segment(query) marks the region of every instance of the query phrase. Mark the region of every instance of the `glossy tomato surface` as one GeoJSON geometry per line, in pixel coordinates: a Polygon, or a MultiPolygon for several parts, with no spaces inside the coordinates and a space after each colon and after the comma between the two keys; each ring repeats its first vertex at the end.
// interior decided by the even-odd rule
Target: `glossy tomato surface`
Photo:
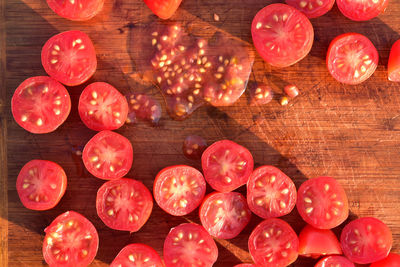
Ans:
{"type": "Polygon", "coordinates": [[[370,265],[370,267],[399,267],[400,265],[400,255],[395,253],[389,253],[389,255],[385,258],[382,260],[375,262],[370,265]]]}
{"type": "Polygon", "coordinates": [[[53,36],[45,44],[42,49],[41,56],[42,64],[45,70],[51,77],[68,86],[73,86],[81,84],[88,80],[94,73],[97,67],[97,62],[95,50],[93,44],[88,35],[80,31],[66,31],[53,36]]]}
{"type": "Polygon", "coordinates": [[[32,133],[48,133],[57,129],[67,118],[70,112],[71,106],[71,100],[68,92],[64,86],[52,78],[45,76],[35,76],[27,79],[18,86],[13,95],[11,103],[11,108],[14,119],[24,129],[32,133]]]}
{"type": "Polygon", "coordinates": [[[100,12],[103,8],[104,0],[66,0],[68,1],[60,0],[47,0],[48,6],[56,13],[60,16],[68,19],[76,21],[80,21],[89,20],[100,12]]]}
{"type": "Polygon", "coordinates": [[[99,238],[96,229],[91,222],[79,213],[72,211],[68,211],[55,218],[54,220],[45,230],[46,233],[43,244],[43,255],[46,262],[49,266],[78,267],[88,266],[96,256],[99,244],[99,238]]]}
{"type": "Polygon", "coordinates": [[[227,140],[222,140],[214,143],[207,148],[203,153],[201,159],[204,176],[209,185],[215,190],[221,192],[229,192],[247,183],[249,177],[253,170],[254,163],[253,158],[249,150],[242,146],[234,142],[227,140]]]}
{"type": "Polygon", "coordinates": [[[388,79],[391,81],[396,82],[400,82],[400,39],[393,44],[393,45],[390,52],[388,64],[388,79]]]}
{"type": "Polygon", "coordinates": [[[108,180],[117,179],[126,175],[132,166],[133,158],[133,149],[129,140],[120,134],[110,131],[101,131],[91,138],[85,146],[82,155],[83,162],[87,170],[93,175],[98,178],[108,180]]]}
{"type": "Polygon", "coordinates": [[[278,3],[269,5],[265,7],[257,13],[253,20],[251,28],[252,36],[255,47],[262,58],[271,65],[277,67],[287,67],[296,63],[305,57],[310,51],[313,43],[314,35],[313,27],[308,18],[302,13],[293,7],[288,5],[278,3]]]}
{"type": "Polygon", "coordinates": [[[175,12],[178,8],[182,1],[183,0],[144,0],[144,1],[154,14],[163,19],[169,19],[175,12]]]}
{"type": "Polygon", "coordinates": [[[120,251],[111,264],[110,267],[162,267],[164,266],[160,256],[158,254],[153,248],[144,244],[137,243],[135,244],[131,244],[126,246],[120,251]]]}
{"type": "Polygon", "coordinates": [[[363,1],[357,0],[336,0],[337,5],[342,14],[348,18],[355,21],[364,21],[369,20],[375,17],[384,12],[390,0],[361,0],[363,1]]]}
{"type": "Polygon", "coordinates": [[[300,11],[304,14],[309,18],[315,18],[321,16],[325,14],[332,9],[333,6],[335,2],[335,0],[286,0],[286,3],[294,7],[300,11]]]}
{"type": "Polygon", "coordinates": [[[316,263],[315,267],[355,267],[354,263],[353,263],[349,260],[346,258],[342,256],[327,256],[316,263]]]}
{"type": "Polygon", "coordinates": [[[239,264],[234,266],[235,267],[255,267],[255,265],[254,264],[244,263],[243,264],[239,264]]]}

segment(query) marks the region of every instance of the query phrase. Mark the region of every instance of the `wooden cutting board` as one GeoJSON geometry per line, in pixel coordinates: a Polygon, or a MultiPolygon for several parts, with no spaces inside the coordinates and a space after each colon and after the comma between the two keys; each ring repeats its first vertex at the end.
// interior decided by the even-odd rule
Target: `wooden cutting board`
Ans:
{"type": "MultiPolygon", "coordinates": [[[[40,61],[41,47],[48,38],[61,31],[79,29],[89,34],[95,44],[99,63],[97,72],[90,81],[106,81],[124,92],[147,92],[163,103],[163,116],[158,127],[153,127],[145,122],[124,126],[117,131],[129,138],[133,144],[135,157],[133,167],[127,176],[141,180],[150,190],[156,173],[165,166],[177,164],[188,164],[200,169],[200,162],[186,159],[182,153],[181,146],[185,137],[192,134],[202,135],[209,143],[226,138],[242,144],[253,153],[256,165],[271,164],[281,169],[295,181],[297,187],[306,179],[322,175],[334,176],[343,185],[349,197],[351,213],[350,219],[363,216],[376,216],[389,225],[393,233],[394,241],[393,251],[400,253],[400,85],[387,80],[386,66],[391,45],[400,37],[400,1],[391,1],[385,14],[366,22],[353,22],[341,15],[336,6],[325,16],[311,20],[315,30],[315,42],[310,55],[299,63],[284,69],[270,68],[257,55],[250,80],[265,81],[274,88],[276,98],[269,104],[261,107],[249,107],[246,93],[233,106],[221,108],[202,107],[185,121],[174,121],[166,114],[161,95],[156,88],[143,81],[135,70],[131,55],[140,55],[141,51],[130,51],[130,34],[135,25],[158,21],[141,0],[107,0],[103,12],[89,22],[72,22],[59,17],[48,8],[44,0],[0,0],[0,53],[1,60],[0,137],[0,266],[44,266],[41,249],[44,234],[43,229],[58,215],[68,210],[78,211],[91,220],[99,231],[100,239],[99,253],[91,266],[104,266],[110,263],[120,249],[129,243],[140,242],[148,244],[161,253],[164,239],[170,228],[188,220],[199,222],[197,210],[188,216],[174,217],[167,214],[155,205],[151,218],[139,232],[131,234],[108,229],[96,215],[95,204],[96,191],[103,182],[91,176],[84,169],[80,158],[74,154],[76,149],[81,147],[95,134],[78,119],[77,102],[83,86],[69,88],[72,100],[72,111],[66,122],[55,132],[44,135],[29,134],[15,123],[10,113],[10,99],[16,87],[27,77],[45,74],[40,61]],[[380,57],[378,69],[368,81],[358,86],[344,86],[334,80],[326,70],[325,57],[328,45],[335,36],[350,31],[367,35],[378,49],[380,57]],[[59,163],[68,174],[68,187],[65,195],[57,207],[49,211],[39,212],[25,209],[19,201],[15,186],[16,177],[21,167],[30,159],[48,159],[59,163]],[[289,83],[296,83],[302,93],[285,107],[278,103],[284,86],[289,83]]],[[[256,12],[266,5],[278,1],[254,0],[185,0],[173,19],[192,23],[205,29],[218,29],[231,36],[251,44],[250,24],[256,12]],[[214,21],[214,13],[219,16],[220,21],[214,21]]],[[[228,241],[219,241],[219,259],[215,266],[230,266],[251,260],[247,252],[247,240],[252,228],[262,220],[254,215],[252,221],[238,237],[228,241]]],[[[298,233],[304,225],[296,211],[284,217],[298,233]]],[[[302,259],[292,266],[311,266],[315,261],[302,259]]],[[[238,190],[245,193],[245,187],[238,190]]],[[[335,232],[340,233],[340,226],[335,232]]]]}

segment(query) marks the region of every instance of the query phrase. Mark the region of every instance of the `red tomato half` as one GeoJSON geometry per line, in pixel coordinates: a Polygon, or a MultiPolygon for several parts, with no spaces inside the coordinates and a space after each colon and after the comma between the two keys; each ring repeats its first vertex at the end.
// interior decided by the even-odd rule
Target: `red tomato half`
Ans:
{"type": "Polygon", "coordinates": [[[233,266],[236,267],[255,267],[255,265],[254,264],[242,263],[244,264],[240,264],[233,266]]]}
{"type": "Polygon", "coordinates": [[[136,243],[138,244],[131,244],[124,247],[118,254],[109,267],[164,267],[161,259],[157,252],[153,248],[148,246],[144,244],[136,243]]]}
{"type": "Polygon", "coordinates": [[[352,20],[357,21],[364,21],[369,20],[375,17],[384,12],[388,4],[389,0],[361,0],[363,1],[357,0],[337,0],[336,2],[338,7],[342,14],[352,20]]]}
{"type": "Polygon", "coordinates": [[[110,131],[101,131],[91,138],[85,146],[82,155],[83,162],[87,170],[93,175],[98,178],[108,180],[117,179],[126,175],[129,171],[132,165],[133,159],[133,149],[129,140],[120,134],[110,131]]]}
{"type": "Polygon", "coordinates": [[[378,52],[372,42],[366,37],[357,33],[347,33],[338,36],[332,41],[328,49],[326,61],[328,69],[332,76],[339,82],[352,85],[361,83],[369,78],[375,71],[377,67],[379,58],[378,52]]]}
{"type": "Polygon", "coordinates": [[[299,213],[303,219],[305,221],[312,226],[319,229],[330,229],[339,225],[347,219],[349,212],[347,195],[339,183],[334,179],[330,177],[319,177],[317,178],[309,179],[302,184],[298,190],[297,207],[299,213]]]}
{"type": "Polygon", "coordinates": [[[66,31],[53,36],[43,45],[41,56],[42,64],[46,72],[52,77],[62,83],[69,86],[73,86],[81,84],[88,80],[94,73],[97,67],[97,62],[95,50],[92,42],[86,34],[80,31],[66,31]]]}
{"type": "Polygon", "coordinates": [[[14,119],[24,129],[32,133],[48,133],[57,129],[67,118],[70,112],[71,106],[71,101],[68,92],[64,86],[52,78],[45,76],[35,76],[27,79],[18,86],[13,95],[11,103],[11,108],[14,119]]]}
{"type": "Polygon", "coordinates": [[[332,9],[333,6],[335,2],[335,0],[286,0],[287,4],[292,6],[299,10],[303,13],[309,18],[315,18],[321,16],[325,14],[332,9]]]}
{"type": "Polygon", "coordinates": [[[280,219],[275,218],[271,218],[263,221],[254,229],[250,235],[248,242],[249,251],[253,259],[257,266],[270,267],[283,266],[287,266],[295,261],[298,256],[298,249],[299,241],[297,235],[288,223],[280,219]]]}
{"type": "Polygon", "coordinates": [[[320,260],[315,266],[316,267],[355,267],[355,265],[350,261],[346,258],[342,256],[329,256],[320,260]]]}
{"type": "Polygon", "coordinates": [[[260,217],[264,218],[279,217],[290,213],[295,206],[297,198],[296,188],[293,182],[289,177],[276,167],[266,165],[256,169],[251,175],[247,183],[247,200],[250,210],[260,217]]]}
{"type": "Polygon", "coordinates": [[[381,260],[387,257],[393,244],[392,234],[389,228],[380,220],[372,217],[364,217],[355,220],[347,224],[342,231],[340,240],[344,254],[353,262],[361,264],[367,264],[381,260]]]}
{"type": "Polygon", "coordinates": [[[99,238],[96,229],[91,222],[79,213],[72,211],[67,211],[56,218],[45,230],[46,235],[43,244],[43,255],[45,260],[50,266],[75,267],[79,267],[88,266],[94,259],[97,253],[99,242],[99,238]]]}
{"type": "Polygon", "coordinates": [[[175,12],[178,8],[181,3],[182,0],[144,0],[147,6],[151,9],[154,14],[163,19],[169,19],[175,12]]]}
{"type": "Polygon", "coordinates": [[[53,162],[44,160],[32,160],[27,163],[24,166],[21,170],[17,178],[16,186],[19,197],[23,205],[27,208],[34,210],[47,210],[53,208],[61,199],[65,192],[67,184],[67,177],[61,166],[53,162]]]}
{"type": "Polygon", "coordinates": [[[388,64],[388,79],[391,81],[396,82],[400,82],[400,39],[393,44],[393,45],[391,49],[388,64]]]}
{"type": "Polygon", "coordinates": [[[192,223],[184,223],[171,229],[164,242],[164,259],[166,267],[211,267],[216,262],[218,255],[218,249],[213,239],[202,226],[192,223]]]}
{"type": "Polygon", "coordinates": [[[96,82],[87,86],[80,95],[78,109],[80,117],[84,124],[89,128],[96,131],[107,130],[114,130],[119,128],[126,122],[128,111],[128,104],[126,99],[118,90],[108,83],[100,82],[96,82]]]}
{"type": "Polygon", "coordinates": [[[185,215],[191,212],[199,206],[204,197],[206,189],[206,183],[202,174],[196,169],[192,167],[184,165],[177,165],[165,168],[158,173],[155,179],[153,189],[154,197],[157,203],[163,210],[172,215],[179,216],[185,215]]]}
{"type": "Polygon", "coordinates": [[[389,253],[389,255],[384,259],[377,262],[372,263],[370,266],[371,267],[399,267],[400,265],[400,255],[398,254],[393,253],[389,253]]]}
{"type": "Polygon", "coordinates": [[[248,179],[252,172],[254,164],[252,155],[246,148],[228,140],[222,140],[214,143],[207,148],[203,153],[201,158],[204,177],[211,187],[217,191],[224,192],[229,192],[247,183],[248,179]]]}
{"type": "Polygon", "coordinates": [[[70,0],[66,1],[62,0],[47,0],[48,6],[56,13],[60,16],[71,20],[80,21],[89,20],[100,12],[103,8],[104,0],[70,0]]]}
{"type": "Polygon", "coordinates": [[[277,67],[286,67],[295,64],[306,56],[310,51],[313,43],[314,33],[312,25],[307,17],[302,13],[296,9],[288,5],[282,4],[271,4],[259,11],[254,18],[251,27],[252,36],[255,47],[262,58],[271,65],[277,67]]]}
{"type": "Polygon", "coordinates": [[[246,200],[241,193],[233,192],[223,193],[215,192],[208,195],[203,202],[199,211],[201,223],[210,235],[223,239],[230,239],[236,237],[245,227],[249,223],[251,216],[251,212],[247,205],[246,200]]]}

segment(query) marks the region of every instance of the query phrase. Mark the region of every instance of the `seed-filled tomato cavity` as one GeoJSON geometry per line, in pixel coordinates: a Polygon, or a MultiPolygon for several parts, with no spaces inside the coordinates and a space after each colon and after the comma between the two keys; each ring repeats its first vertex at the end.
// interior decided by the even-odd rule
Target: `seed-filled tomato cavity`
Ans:
{"type": "Polygon", "coordinates": [[[194,267],[211,267],[216,262],[218,255],[218,249],[213,239],[202,226],[192,223],[185,223],[171,229],[164,242],[164,259],[166,267],[185,267],[189,266],[194,267]]]}
{"type": "Polygon", "coordinates": [[[161,117],[162,113],[161,105],[157,100],[150,96],[146,94],[142,93],[133,93],[127,96],[129,106],[128,123],[135,123],[137,118],[149,121],[154,124],[157,124],[161,117]]]}
{"type": "Polygon", "coordinates": [[[80,21],[89,20],[101,11],[103,7],[104,0],[66,0],[68,1],[60,0],[47,0],[48,6],[56,13],[60,16],[71,20],[80,21]]]}
{"type": "Polygon", "coordinates": [[[320,260],[315,266],[316,267],[355,267],[355,266],[351,261],[346,258],[342,256],[329,256],[320,260]]]}
{"type": "Polygon", "coordinates": [[[338,7],[342,14],[352,20],[359,21],[364,21],[369,20],[375,17],[384,12],[390,0],[361,0],[363,1],[357,0],[337,0],[336,2],[338,7]]]}
{"type": "Polygon", "coordinates": [[[88,266],[94,259],[97,253],[99,242],[98,234],[95,228],[91,222],[79,213],[72,211],[68,211],[58,216],[45,230],[46,235],[43,244],[43,255],[46,263],[52,266],[63,266],[67,267],[88,266]]]}
{"type": "Polygon", "coordinates": [[[396,82],[400,82],[400,39],[393,44],[393,45],[391,49],[388,64],[388,79],[391,81],[396,82]]]}
{"type": "Polygon", "coordinates": [[[136,243],[138,244],[131,244],[124,247],[118,254],[109,267],[163,267],[163,264],[161,258],[156,251],[152,248],[144,244],[136,243]]]}
{"type": "Polygon", "coordinates": [[[172,215],[179,216],[185,215],[191,212],[199,206],[205,195],[206,185],[203,175],[196,169],[192,167],[184,165],[177,165],[165,168],[158,173],[155,179],[153,191],[156,202],[163,210],[172,215]]]}
{"type": "Polygon", "coordinates": [[[269,103],[273,98],[273,92],[270,86],[267,85],[263,83],[255,83],[253,84],[248,86],[248,88],[250,95],[250,105],[254,106],[257,105],[263,105],[269,103]]]}
{"type": "Polygon", "coordinates": [[[200,136],[194,135],[190,135],[185,138],[182,148],[183,153],[187,158],[197,160],[201,158],[202,154],[207,147],[207,144],[205,140],[200,136]]]}
{"type": "Polygon", "coordinates": [[[303,13],[309,18],[315,18],[321,16],[325,14],[332,9],[333,6],[335,2],[335,0],[286,0],[286,3],[294,7],[303,13]]]}
{"type": "Polygon", "coordinates": [[[370,267],[399,267],[400,265],[400,255],[398,254],[393,253],[389,253],[389,255],[385,258],[382,260],[375,262],[370,265],[370,267]]]}

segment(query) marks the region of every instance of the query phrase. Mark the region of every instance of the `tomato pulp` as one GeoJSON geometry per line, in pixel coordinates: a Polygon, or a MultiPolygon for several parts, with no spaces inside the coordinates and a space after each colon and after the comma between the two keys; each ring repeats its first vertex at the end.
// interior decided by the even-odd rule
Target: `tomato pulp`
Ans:
{"type": "Polygon", "coordinates": [[[355,266],[351,261],[346,258],[342,256],[329,256],[320,260],[315,266],[316,267],[355,267],[355,266]]]}
{"type": "Polygon", "coordinates": [[[130,267],[128,266],[134,267],[136,266],[141,267],[163,267],[163,263],[160,256],[158,254],[153,248],[148,246],[144,244],[137,243],[135,244],[131,244],[126,246],[120,251],[111,264],[110,267],[121,267],[125,266],[130,267]]]}
{"type": "Polygon", "coordinates": [[[335,2],[335,0],[286,0],[286,3],[294,7],[300,11],[304,14],[309,18],[315,18],[321,16],[325,14],[332,9],[333,6],[335,2]]]}
{"type": "Polygon", "coordinates": [[[336,0],[337,5],[342,14],[348,18],[355,21],[364,21],[369,20],[375,17],[384,12],[390,0],[365,0],[361,1],[357,0],[336,0]]]}
{"type": "Polygon", "coordinates": [[[60,16],[71,20],[78,21],[83,21],[88,20],[92,18],[100,12],[103,8],[104,0],[70,0],[66,1],[62,0],[47,0],[48,6],[56,13],[60,16]]]}

